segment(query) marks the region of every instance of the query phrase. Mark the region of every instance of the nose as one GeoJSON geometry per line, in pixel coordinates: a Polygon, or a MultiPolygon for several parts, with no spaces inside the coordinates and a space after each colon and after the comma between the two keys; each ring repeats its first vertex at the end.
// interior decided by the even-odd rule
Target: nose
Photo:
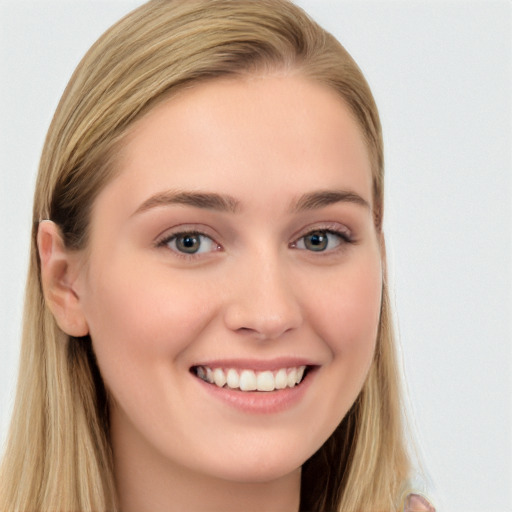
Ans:
{"type": "Polygon", "coordinates": [[[238,333],[249,335],[258,340],[274,340],[285,334],[298,328],[303,323],[303,317],[300,299],[294,289],[292,276],[285,263],[269,256],[261,255],[246,262],[230,276],[229,297],[224,316],[227,328],[238,333]]]}

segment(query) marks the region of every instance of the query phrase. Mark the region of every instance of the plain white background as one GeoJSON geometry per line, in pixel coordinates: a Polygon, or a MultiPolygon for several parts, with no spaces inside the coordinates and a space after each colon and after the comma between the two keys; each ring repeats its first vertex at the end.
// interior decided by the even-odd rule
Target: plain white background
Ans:
{"type": "MultiPolygon", "coordinates": [[[[387,171],[386,226],[396,318],[413,424],[428,475],[427,482],[440,510],[448,512],[510,512],[512,508],[512,243],[512,153],[512,4],[508,0],[458,1],[397,0],[305,1],[297,2],[340,39],[363,69],[376,96],[384,127],[387,171]]],[[[103,31],[125,13],[143,2],[131,0],[82,0],[26,2],[13,0],[0,3],[0,440],[4,439],[12,402],[17,368],[23,291],[27,261],[32,190],[44,136],[61,93],[80,58],[103,31]]]]}

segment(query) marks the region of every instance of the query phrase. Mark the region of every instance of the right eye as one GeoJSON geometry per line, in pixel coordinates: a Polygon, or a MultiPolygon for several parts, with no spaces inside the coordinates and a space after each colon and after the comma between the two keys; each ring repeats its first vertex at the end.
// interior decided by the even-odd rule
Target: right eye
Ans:
{"type": "Polygon", "coordinates": [[[183,232],[181,233],[176,233],[164,239],[157,244],[160,246],[165,246],[174,251],[175,252],[187,255],[193,255],[217,251],[221,248],[216,242],[207,235],[197,232],[183,232]]]}

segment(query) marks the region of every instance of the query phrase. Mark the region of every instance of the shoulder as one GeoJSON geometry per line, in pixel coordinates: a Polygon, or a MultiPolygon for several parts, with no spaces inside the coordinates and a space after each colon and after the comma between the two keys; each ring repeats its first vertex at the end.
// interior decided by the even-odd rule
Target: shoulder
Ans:
{"type": "Polygon", "coordinates": [[[406,498],[404,504],[403,512],[435,512],[435,508],[429,502],[425,497],[418,494],[409,494],[406,498]]]}

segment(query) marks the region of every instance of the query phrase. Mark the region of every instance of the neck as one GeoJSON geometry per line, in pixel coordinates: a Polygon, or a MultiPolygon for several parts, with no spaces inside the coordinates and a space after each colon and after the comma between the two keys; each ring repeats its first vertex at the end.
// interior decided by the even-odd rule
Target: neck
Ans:
{"type": "Polygon", "coordinates": [[[116,435],[115,428],[112,432],[112,442],[114,458],[114,469],[120,509],[123,512],[222,512],[295,512],[299,511],[300,493],[300,468],[291,473],[270,481],[260,482],[230,481],[195,471],[166,459],[147,446],[143,448],[129,436],[116,435]]]}

